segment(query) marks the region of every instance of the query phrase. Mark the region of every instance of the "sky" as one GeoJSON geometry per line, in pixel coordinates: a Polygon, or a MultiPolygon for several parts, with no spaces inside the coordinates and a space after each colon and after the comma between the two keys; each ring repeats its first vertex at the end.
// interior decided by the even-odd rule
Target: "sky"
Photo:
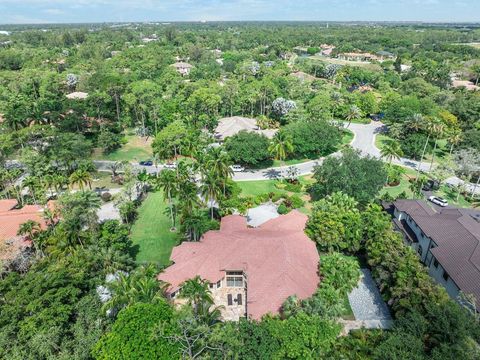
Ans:
{"type": "Polygon", "coordinates": [[[480,0],[0,0],[0,24],[37,23],[117,22],[142,21],[212,21],[261,20],[334,21],[421,21],[434,22],[438,21],[459,22],[480,22],[480,0]]]}

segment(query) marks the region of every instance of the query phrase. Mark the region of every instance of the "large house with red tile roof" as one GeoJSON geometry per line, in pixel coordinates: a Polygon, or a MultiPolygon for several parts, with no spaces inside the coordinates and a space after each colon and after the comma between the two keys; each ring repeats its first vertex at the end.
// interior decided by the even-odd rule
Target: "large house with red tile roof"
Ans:
{"type": "Polygon", "coordinates": [[[0,261],[5,261],[12,260],[25,248],[30,246],[31,244],[29,240],[22,236],[18,236],[17,233],[21,225],[29,220],[37,221],[41,227],[46,227],[45,222],[42,215],[43,211],[43,207],[36,205],[27,205],[21,208],[17,208],[17,201],[13,199],[0,200],[0,261]]]}
{"type": "Polygon", "coordinates": [[[319,284],[318,267],[319,257],[315,244],[303,232],[308,217],[295,210],[288,214],[272,219],[256,228],[248,227],[244,217],[237,215],[225,216],[221,222],[220,230],[207,232],[199,242],[184,242],[172,250],[171,260],[175,263],[158,275],[158,279],[169,283],[167,293],[174,303],[183,303],[177,296],[183,282],[198,275],[209,282],[210,289],[216,306],[221,306],[222,319],[227,320],[237,320],[242,317],[257,319],[268,313],[277,314],[283,303],[289,296],[294,295],[301,299],[305,299],[313,295],[319,284]]]}

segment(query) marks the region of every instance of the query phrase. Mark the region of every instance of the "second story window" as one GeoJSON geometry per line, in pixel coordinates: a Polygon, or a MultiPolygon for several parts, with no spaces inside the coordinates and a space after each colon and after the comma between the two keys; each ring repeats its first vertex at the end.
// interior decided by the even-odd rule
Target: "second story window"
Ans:
{"type": "Polygon", "coordinates": [[[227,273],[226,279],[227,287],[243,287],[243,272],[235,271],[232,271],[227,273]]]}

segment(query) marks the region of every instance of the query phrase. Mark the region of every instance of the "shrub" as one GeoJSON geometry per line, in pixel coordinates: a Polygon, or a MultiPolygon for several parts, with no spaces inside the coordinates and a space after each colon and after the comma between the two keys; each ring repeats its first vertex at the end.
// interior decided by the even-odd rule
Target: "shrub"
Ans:
{"type": "Polygon", "coordinates": [[[107,192],[103,192],[101,195],[101,197],[102,201],[107,202],[111,201],[112,197],[111,193],[107,192]]]}
{"type": "Polygon", "coordinates": [[[296,209],[303,207],[305,202],[298,196],[296,195],[294,195],[289,198],[291,204],[291,208],[296,209]]]}
{"type": "Polygon", "coordinates": [[[286,191],[295,192],[301,192],[303,188],[303,185],[300,183],[287,183],[284,187],[284,188],[286,191]]]}
{"type": "Polygon", "coordinates": [[[285,204],[281,203],[283,204],[280,204],[277,210],[277,212],[281,215],[287,214],[290,211],[285,204]]]}

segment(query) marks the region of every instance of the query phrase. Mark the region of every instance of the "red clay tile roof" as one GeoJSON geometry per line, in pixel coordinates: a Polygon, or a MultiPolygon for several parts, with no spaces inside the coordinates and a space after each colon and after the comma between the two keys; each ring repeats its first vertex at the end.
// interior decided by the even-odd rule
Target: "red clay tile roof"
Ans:
{"type": "Polygon", "coordinates": [[[22,224],[29,220],[33,220],[39,223],[42,227],[46,226],[42,216],[43,207],[35,205],[27,205],[20,209],[14,209],[17,203],[17,200],[7,199],[5,200],[0,200],[0,259],[4,260],[12,258],[21,247],[29,246],[30,242],[25,240],[21,237],[17,236],[17,232],[21,224],[22,224]]]}
{"type": "Polygon", "coordinates": [[[167,281],[170,285],[169,292],[176,291],[183,282],[198,275],[202,278],[214,283],[224,278],[226,271],[244,271],[248,284],[247,311],[250,318],[257,319],[268,313],[278,313],[283,302],[289,295],[297,295],[301,300],[309,297],[316,291],[319,281],[317,270],[319,257],[315,244],[303,232],[308,217],[296,211],[292,211],[288,214],[271,220],[256,228],[248,228],[244,217],[236,215],[224,217],[221,222],[220,230],[207,232],[200,242],[185,242],[173,249],[171,259],[174,263],[158,276],[159,280],[167,281]]]}

